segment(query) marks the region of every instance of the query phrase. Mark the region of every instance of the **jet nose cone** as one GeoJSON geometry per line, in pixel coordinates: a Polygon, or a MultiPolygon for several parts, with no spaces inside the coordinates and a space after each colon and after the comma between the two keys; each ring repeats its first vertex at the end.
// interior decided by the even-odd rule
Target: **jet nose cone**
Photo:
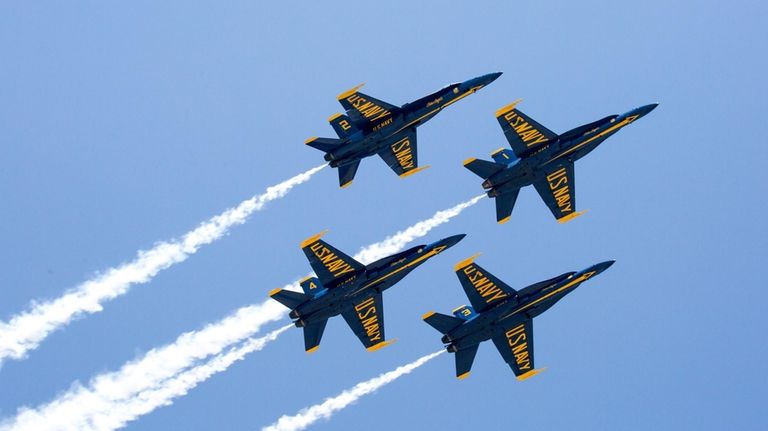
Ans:
{"type": "Polygon", "coordinates": [[[615,260],[607,260],[609,261],[602,262],[593,266],[592,270],[596,271],[598,274],[601,273],[606,270],[610,267],[615,263],[615,260]]]}
{"type": "Polygon", "coordinates": [[[486,82],[486,85],[492,82],[502,75],[503,72],[495,72],[486,75],[483,77],[486,82]]]}
{"type": "Polygon", "coordinates": [[[635,110],[635,114],[639,115],[639,117],[642,117],[646,115],[656,108],[658,105],[658,103],[655,103],[651,104],[645,105],[636,109],[635,110]]]}
{"type": "Polygon", "coordinates": [[[443,239],[443,240],[439,241],[439,245],[445,246],[449,248],[456,244],[463,239],[466,235],[467,234],[459,234],[449,237],[443,239]]]}

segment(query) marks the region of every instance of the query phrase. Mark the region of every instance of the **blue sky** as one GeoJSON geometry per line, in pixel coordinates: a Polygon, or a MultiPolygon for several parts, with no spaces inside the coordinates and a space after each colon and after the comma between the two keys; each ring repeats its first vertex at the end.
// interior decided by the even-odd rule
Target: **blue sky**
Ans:
{"type": "Polygon", "coordinates": [[[439,335],[419,319],[426,310],[446,311],[467,302],[451,269],[454,263],[480,250],[479,263],[513,286],[520,286],[611,258],[618,263],[534,321],[536,363],[548,371],[519,384],[490,343],[481,347],[470,379],[455,380],[452,357],[444,355],[314,428],[319,429],[368,429],[514,426],[522,429],[765,428],[764,406],[768,395],[764,269],[768,238],[762,217],[766,212],[766,58],[765,4],[757,1],[721,2],[392,2],[386,3],[326,2],[322,4],[234,2],[30,3],[13,1],[0,5],[0,195],[3,201],[0,217],[0,318],[4,321],[36,299],[53,298],[103,269],[134,258],[135,251],[183,233],[209,217],[274,184],[322,162],[322,154],[302,144],[308,136],[334,136],[325,118],[340,110],[335,94],[364,81],[366,93],[395,104],[407,103],[447,84],[498,70],[505,74],[490,86],[446,110],[419,131],[419,161],[433,168],[402,181],[377,159],[364,160],[352,187],[339,191],[335,172],[327,169],[214,244],[105,306],[105,311],[82,319],[51,336],[25,360],[6,362],[0,372],[0,417],[12,416],[18,407],[43,404],[75,382],[120,367],[123,363],[246,304],[263,301],[268,291],[307,273],[309,268],[297,242],[328,227],[328,241],[349,253],[481,192],[478,179],[460,166],[465,157],[482,157],[506,143],[492,113],[519,97],[521,110],[556,132],[651,102],[661,103],[655,111],[613,137],[577,165],[577,205],[590,213],[565,225],[558,225],[532,189],[523,190],[509,224],[495,225],[491,200],[483,201],[423,239],[427,242],[456,233],[469,234],[462,243],[420,268],[384,296],[387,335],[400,341],[376,353],[366,353],[340,318],[329,323],[320,351],[306,356],[296,329],[183,397],[130,425],[134,429],[257,429],[354,384],[440,348],[439,335]]]}

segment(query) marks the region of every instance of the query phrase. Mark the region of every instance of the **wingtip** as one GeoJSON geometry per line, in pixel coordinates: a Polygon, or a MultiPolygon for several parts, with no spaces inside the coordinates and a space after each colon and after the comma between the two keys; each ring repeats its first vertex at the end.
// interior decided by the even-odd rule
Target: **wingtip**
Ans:
{"type": "Polygon", "coordinates": [[[516,100],[510,104],[503,107],[496,111],[495,116],[499,117],[511,111],[521,102],[522,102],[522,99],[518,99],[516,100]]]}
{"type": "Polygon", "coordinates": [[[588,210],[584,210],[582,211],[574,212],[558,219],[557,220],[558,223],[563,224],[580,216],[588,212],[588,210]]]}
{"type": "Polygon", "coordinates": [[[510,220],[511,216],[512,215],[502,218],[504,219],[497,220],[497,223],[500,224],[504,224],[508,222],[510,220]]]}
{"type": "Polygon", "coordinates": [[[319,345],[318,345],[306,350],[307,355],[308,354],[311,354],[315,352],[319,349],[319,345]]]}
{"type": "Polygon", "coordinates": [[[406,178],[431,167],[431,165],[424,165],[424,166],[405,172],[399,175],[400,178],[406,178]]]}
{"type": "Polygon", "coordinates": [[[313,136],[305,140],[304,144],[306,145],[318,139],[318,137],[317,136],[313,136]]]}
{"type": "Polygon", "coordinates": [[[470,374],[470,372],[466,372],[462,374],[457,376],[457,379],[462,380],[466,379],[470,374]]]}
{"type": "Polygon", "coordinates": [[[422,315],[422,320],[426,320],[433,315],[437,313],[433,311],[430,311],[422,315]]]}
{"type": "Polygon", "coordinates": [[[351,180],[347,182],[341,185],[340,184],[340,188],[342,188],[343,189],[348,187],[354,182],[351,180]]]}
{"type": "Polygon", "coordinates": [[[476,158],[472,157],[466,159],[462,162],[464,167],[465,166],[466,166],[476,160],[477,160],[476,158]]]}
{"type": "Polygon", "coordinates": [[[454,271],[457,271],[471,264],[481,253],[476,253],[468,258],[461,261],[457,263],[454,267],[454,271]]]}
{"type": "Polygon", "coordinates": [[[316,241],[328,232],[328,228],[319,233],[312,236],[306,239],[300,243],[300,247],[303,248],[315,242],[316,241]]]}
{"type": "Polygon", "coordinates": [[[517,380],[519,381],[523,381],[528,379],[546,370],[546,368],[537,368],[539,369],[534,369],[527,372],[519,376],[517,376],[517,380]]]}
{"type": "Polygon", "coordinates": [[[366,84],[362,83],[352,88],[341,93],[337,96],[337,100],[342,100],[348,97],[353,94],[363,86],[366,84]]]}
{"type": "Polygon", "coordinates": [[[387,340],[366,348],[367,351],[372,352],[379,350],[396,342],[397,340],[398,339],[393,339],[391,340],[387,340]]]}
{"type": "Polygon", "coordinates": [[[272,297],[281,291],[283,290],[280,288],[274,288],[276,289],[272,289],[268,294],[271,298],[272,297]]]}

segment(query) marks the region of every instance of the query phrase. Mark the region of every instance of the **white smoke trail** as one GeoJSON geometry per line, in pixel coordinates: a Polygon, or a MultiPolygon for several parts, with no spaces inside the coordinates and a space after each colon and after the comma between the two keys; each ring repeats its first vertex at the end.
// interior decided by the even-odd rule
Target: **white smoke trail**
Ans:
{"type": "Polygon", "coordinates": [[[415,239],[425,236],[429,231],[436,227],[449,221],[454,217],[458,215],[465,209],[474,205],[486,195],[480,195],[446,210],[442,210],[437,212],[430,218],[417,223],[377,243],[375,243],[361,249],[355,256],[356,259],[366,264],[395,253],[403,249],[404,246],[415,239]]]}
{"type": "Polygon", "coordinates": [[[225,235],[232,226],[244,223],[253,212],[261,210],[267,203],[285,196],[294,187],[309,180],[311,176],[327,165],[323,165],[311,169],[274,186],[269,187],[263,194],[250,198],[212,218],[180,238],[157,244],[150,250],[140,251],[133,261],[114,267],[74,288],[58,298],[40,303],[33,303],[30,310],[15,315],[7,322],[0,322],[0,366],[5,358],[21,359],[31,350],[37,348],[42,340],[52,332],[84,314],[102,311],[102,303],[126,293],[132,284],[149,282],[157,273],[175,264],[183,261],[196,252],[201,246],[209,244],[225,235]]]}
{"type": "MultiPolygon", "coordinates": [[[[124,365],[119,371],[105,374],[92,379],[88,389],[76,387],[47,404],[34,409],[22,409],[12,424],[20,423],[21,416],[35,419],[34,427],[18,427],[13,429],[46,429],[60,423],[88,423],[89,418],[100,415],[106,423],[112,421],[108,416],[111,410],[120,409],[119,405],[131,397],[146,391],[161,390],[164,382],[169,381],[208,356],[219,354],[225,349],[251,337],[265,324],[282,319],[286,316],[286,308],[277,302],[270,299],[260,304],[245,306],[220,321],[213,323],[198,331],[183,334],[173,343],[150,351],[141,359],[124,365]]],[[[379,242],[364,248],[354,257],[364,262],[374,261],[400,250],[411,241],[424,236],[432,229],[448,221],[479,201],[479,196],[446,210],[438,211],[431,217],[379,242]]],[[[292,290],[299,290],[298,281],[283,287],[292,290]]]]}
{"type": "Polygon", "coordinates": [[[323,402],[301,410],[294,416],[283,415],[274,423],[261,429],[264,431],[295,431],[304,429],[321,419],[329,419],[336,412],[343,409],[366,395],[371,393],[405,375],[410,373],[432,359],[445,352],[445,349],[437,352],[424,356],[411,363],[399,367],[392,371],[380,375],[372,379],[362,382],[332,398],[328,398],[323,402]]]}
{"type": "Polygon", "coordinates": [[[195,366],[176,376],[164,382],[159,387],[143,391],[125,403],[118,405],[113,409],[96,416],[91,421],[100,425],[94,429],[105,430],[112,430],[124,427],[127,423],[153,411],[158,407],[171,405],[175,398],[185,395],[192,389],[215,374],[225,370],[238,361],[244,359],[247,354],[261,350],[270,342],[274,340],[282,333],[294,326],[293,324],[288,324],[260,338],[250,338],[240,345],[231,349],[227,352],[215,356],[204,364],[195,366]]]}

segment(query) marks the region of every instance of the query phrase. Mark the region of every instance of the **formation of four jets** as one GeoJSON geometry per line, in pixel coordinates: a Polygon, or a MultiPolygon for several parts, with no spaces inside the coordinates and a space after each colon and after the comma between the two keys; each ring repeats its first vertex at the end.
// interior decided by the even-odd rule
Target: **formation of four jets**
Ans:
{"type": "MultiPolygon", "coordinates": [[[[653,110],[657,104],[645,105],[621,115],[612,115],[557,135],[517,109],[518,101],[496,111],[496,117],[512,150],[501,148],[491,154],[493,162],[471,158],[464,161],[464,166],[483,179],[482,187],[496,203],[496,218],[499,223],[508,222],[521,187],[533,185],[559,223],[566,222],[582,214],[575,209],[574,163],[622,128],[653,110]]],[[[291,309],[289,316],[304,330],[305,351],[312,352],[318,348],[328,319],[340,314],[369,352],[392,343],[385,339],[382,292],[395,284],[418,266],[460,241],[465,235],[455,235],[427,245],[419,245],[369,264],[364,265],[322,240],[321,233],[302,241],[301,247],[316,275],[300,281],[303,293],[280,289],[273,289],[268,295],[291,309]]],[[[455,353],[456,375],[460,380],[468,376],[480,342],[491,339],[505,361],[521,381],[540,372],[534,366],[532,320],[582,283],[610,267],[613,261],[599,263],[579,272],[568,272],[517,291],[475,263],[474,256],[457,264],[454,269],[471,304],[454,309],[451,316],[430,311],[422,317],[424,321],[443,334],[442,340],[449,352],[455,353]]],[[[436,92],[399,107],[361,93],[358,86],[339,95],[338,99],[346,112],[328,118],[339,138],[309,138],[306,144],[323,152],[331,167],[338,168],[340,187],[351,185],[362,159],[377,154],[402,178],[429,167],[418,165],[416,128],[448,106],[488,85],[502,74],[497,72],[447,86],[436,92]]]]}

